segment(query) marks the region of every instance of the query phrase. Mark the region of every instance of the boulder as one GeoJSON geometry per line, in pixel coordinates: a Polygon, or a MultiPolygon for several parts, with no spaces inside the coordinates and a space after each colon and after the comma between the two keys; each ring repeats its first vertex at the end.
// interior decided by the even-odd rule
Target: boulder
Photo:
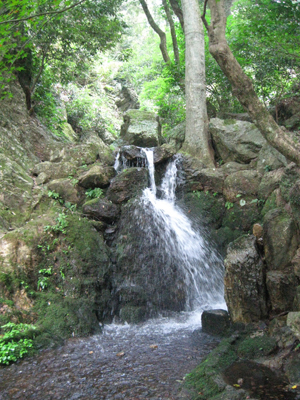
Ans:
{"type": "Polygon", "coordinates": [[[37,177],[37,184],[44,184],[52,180],[64,178],[75,174],[77,170],[75,165],[70,162],[61,162],[53,163],[49,161],[46,161],[35,165],[32,170],[32,174],[37,177]]]}
{"type": "Polygon", "coordinates": [[[110,223],[114,222],[119,216],[120,212],[120,207],[116,205],[105,199],[94,199],[87,202],[83,205],[83,213],[89,217],[94,219],[99,220],[110,223]]]}
{"type": "Polygon", "coordinates": [[[122,172],[113,179],[109,188],[107,192],[107,198],[114,203],[121,203],[125,202],[141,193],[148,185],[148,170],[144,168],[131,168],[122,172]]]}
{"type": "Polygon", "coordinates": [[[254,124],[244,121],[239,121],[231,119],[229,120],[222,120],[218,118],[215,118],[210,120],[209,128],[211,133],[215,149],[218,156],[225,162],[234,161],[240,163],[250,163],[251,160],[255,159],[266,141],[254,124]]]}
{"type": "Polygon", "coordinates": [[[273,312],[279,313],[293,309],[293,303],[296,292],[297,280],[292,272],[287,273],[279,271],[268,271],[266,275],[266,283],[271,306],[273,312]]]}
{"type": "Polygon", "coordinates": [[[79,192],[73,184],[70,179],[55,179],[57,180],[50,181],[47,186],[50,190],[59,194],[59,195],[64,201],[69,202],[74,204],[78,204],[81,200],[80,192],[79,192]]]}
{"type": "MultiPolygon", "coordinates": [[[[120,148],[119,153],[120,158],[123,160],[123,165],[125,159],[126,166],[131,167],[143,167],[147,166],[146,154],[143,148],[132,145],[127,145],[129,146],[124,146],[120,148]]],[[[176,152],[174,148],[167,144],[163,144],[165,145],[155,147],[153,150],[153,160],[154,164],[158,164],[166,161],[172,157],[176,152]]]]}
{"type": "Polygon", "coordinates": [[[300,340],[300,312],[289,312],[287,318],[287,326],[290,327],[295,336],[300,340]]]}
{"type": "Polygon", "coordinates": [[[287,166],[287,159],[280,153],[274,148],[272,147],[267,143],[265,143],[259,153],[257,163],[257,170],[262,174],[267,171],[271,171],[287,166]]]}
{"type": "Polygon", "coordinates": [[[271,171],[264,174],[260,183],[258,190],[258,197],[261,199],[267,199],[275,189],[279,188],[279,187],[284,171],[283,167],[274,171],[271,171]]]}
{"type": "Polygon", "coordinates": [[[296,311],[300,311],[300,286],[297,286],[296,288],[296,292],[293,305],[293,310],[296,311]]]}
{"type": "Polygon", "coordinates": [[[123,117],[124,122],[121,128],[120,136],[126,144],[131,144],[136,146],[145,147],[153,147],[158,146],[161,142],[161,127],[158,116],[155,113],[138,110],[129,110],[123,117]]]}
{"type": "Polygon", "coordinates": [[[256,202],[247,201],[245,205],[241,205],[240,203],[234,203],[226,202],[225,205],[226,209],[224,217],[222,222],[222,226],[229,228],[234,231],[236,230],[241,231],[241,235],[244,232],[249,232],[252,228],[253,224],[260,222],[260,218],[261,220],[259,209],[256,202]]]}
{"type": "Polygon", "coordinates": [[[190,185],[190,190],[195,191],[211,191],[214,193],[222,193],[223,191],[224,180],[224,176],[223,172],[218,169],[214,168],[205,168],[200,170],[196,170],[191,174],[189,180],[190,180],[189,187],[190,185]]]}
{"type": "Polygon", "coordinates": [[[130,87],[122,85],[119,92],[115,102],[118,108],[123,112],[124,112],[130,109],[139,109],[140,106],[138,101],[138,97],[134,89],[130,87]]]}
{"type": "Polygon", "coordinates": [[[242,170],[246,170],[250,169],[250,166],[247,164],[241,164],[233,161],[223,164],[220,168],[220,170],[223,171],[224,175],[226,176],[231,175],[231,174],[242,170]]]}
{"type": "Polygon", "coordinates": [[[205,310],[202,314],[201,318],[202,326],[202,331],[209,334],[218,335],[222,335],[226,334],[227,331],[230,326],[230,320],[228,312],[225,310],[219,309],[217,310],[205,310]]]}
{"type": "Polygon", "coordinates": [[[284,172],[282,176],[280,184],[280,188],[283,199],[287,202],[289,202],[290,198],[290,192],[296,181],[300,179],[300,168],[295,165],[297,164],[293,163],[290,163],[284,170],[284,172]]]}
{"type": "Polygon", "coordinates": [[[291,206],[293,215],[297,223],[298,227],[299,230],[300,228],[300,179],[298,179],[294,184],[289,193],[290,204],[291,206]]]}
{"type": "Polygon", "coordinates": [[[264,218],[268,212],[269,212],[275,209],[285,209],[286,207],[286,203],[283,199],[279,188],[276,188],[270,195],[266,200],[265,202],[261,199],[260,198],[259,202],[263,203],[263,207],[261,211],[261,216],[264,218]]]}
{"type": "Polygon", "coordinates": [[[263,224],[264,230],[264,237],[265,259],[267,264],[268,270],[274,271],[277,270],[284,270],[291,262],[295,254],[298,247],[298,240],[297,227],[295,222],[288,213],[280,209],[270,210],[265,216],[263,224]]]}
{"type": "MultiPolygon", "coordinates": [[[[300,356],[299,352],[292,352],[295,353],[291,355],[288,359],[285,365],[285,373],[291,383],[300,385],[300,356]]],[[[300,323],[300,317],[299,319],[299,325],[300,323]]]]}
{"type": "Polygon", "coordinates": [[[225,286],[225,298],[232,321],[237,322],[248,323],[261,320],[267,316],[267,298],[264,280],[264,264],[256,248],[256,238],[253,236],[243,236],[231,243],[227,250],[227,255],[225,261],[225,276],[224,280],[225,286]]]}
{"type": "Polygon", "coordinates": [[[291,262],[293,267],[294,274],[299,278],[300,278],[300,248],[298,248],[291,262]]]}
{"type": "Polygon", "coordinates": [[[258,190],[261,180],[262,176],[256,171],[248,170],[244,170],[233,173],[226,178],[224,182],[224,189],[223,193],[227,201],[232,203],[237,202],[241,202],[241,200],[253,199],[257,197],[258,190]]]}
{"type": "Polygon", "coordinates": [[[84,188],[86,189],[90,188],[94,188],[98,187],[103,188],[107,187],[110,183],[110,181],[115,175],[115,171],[113,167],[106,167],[102,165],[95,165],[79,177],[79,180],[78,184],[84,188]]]}

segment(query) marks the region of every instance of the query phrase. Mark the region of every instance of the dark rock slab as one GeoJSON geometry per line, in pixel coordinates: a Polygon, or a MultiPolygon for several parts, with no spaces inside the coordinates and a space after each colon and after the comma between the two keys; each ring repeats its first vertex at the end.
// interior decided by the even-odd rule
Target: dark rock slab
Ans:
{"type": "Polygon", "coordinates": [[[224,335],[228,329],[230,325],[230,318],[228,313],[226,310],[218,309],[216,310],[208,310],[204,311],[201,318],[202,322],[202,328],[203,332],[210,334],[217,335],[224,335]]]}
{"type": "Polygon", "coordinates": [[[91,218],[110,223],[114,221],[119,217],[120,211],[120,207],[117,205],[105,199],[94,199],[87,202],[83,205],[83,210],[84,214],[91,218]]]}

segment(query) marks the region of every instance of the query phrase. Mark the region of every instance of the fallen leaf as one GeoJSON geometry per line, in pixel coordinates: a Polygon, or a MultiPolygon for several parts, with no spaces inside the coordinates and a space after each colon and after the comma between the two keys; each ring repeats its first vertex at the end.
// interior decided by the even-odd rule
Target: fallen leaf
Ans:
{"type": "Polygon", "coordinates": [[[122,357],[126,354],[124,352],[120,352],[116,354],[118,357],[122,357]]]}
{"type": "Polygon", "coordinates": [[[158,345],[155,344],[148,346],[152,349],[157,349],[158,347],[158,345]]]}
{"type": "Polygon", "coordinates": [[[89,354],[93,354],[93,351],[90,351],[89,354]]]}
{"type": "Polygon", "coordinates": [[[295,386],[292,386],[292,389],[297,389],[297,385],[293,385],[295,386]]]}
{"type": "Polygon", "coordinates": [[[232,386],[239,388],[241,386],[239,384],[235,384],[232,386]]]}

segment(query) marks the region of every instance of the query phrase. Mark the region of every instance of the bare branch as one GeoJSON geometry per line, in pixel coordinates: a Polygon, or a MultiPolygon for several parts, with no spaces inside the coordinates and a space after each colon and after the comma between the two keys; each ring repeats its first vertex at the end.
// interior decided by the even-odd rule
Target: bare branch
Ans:
{"type": "Polygon", "coordinates": [[[179,51],[176,33],[175,28],[175,26],[170,10],[166,0],[162,0],[163,5],[170,27],[171,34],[173,47],[175,62],[179,67],[180,64],[179,51]]]}

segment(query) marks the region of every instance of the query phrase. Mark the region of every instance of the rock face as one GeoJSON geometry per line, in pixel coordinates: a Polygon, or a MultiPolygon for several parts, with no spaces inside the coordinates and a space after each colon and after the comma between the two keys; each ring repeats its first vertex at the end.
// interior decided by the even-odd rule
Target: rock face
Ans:
{"type": "Polygon", "coordinates": [[[212,135],[216,150],[220,158],[225,162],[234,161],[240,163],[250,163],[250,161],[257,157],[259,152],[266,143],[266,141],[263,137],[258,129],[254,126],[255,125],[245,121],[229,120],[222,120],[218,118],[215,118],[210,120],[209,128],[212,135]]]}
{"type": "Polygon", "coordinates": [[[147,112],[139,110],[130,110],[123,116],[124,122],[121,128],[120,136],[126,144],[129,144],[141,147],[153,147],[158,146],[161,142],[161,127],[158,116],[151,112],[147,112]]]}
{"type": "Polygon", "coordinates": [[[113,167],[106,167],[102,165],[94,165],[93,167],[89,169],[89,170],[79,177],[79,185],[86,189],[91,188],[99,187],[100,188],[104,188],[110,185],[110,181],[115,175],[115,171],[113,167]]]}
{"type": "Polygon", "coordinates": [[[120,207],[116,205],[105,199],[94,199],[87,202],[83,205],[83,213],[88,216],[95,219],[110,223],[116,221],[119,216],[120,212],[120,207]]]}
{"type": "Polygon", "coordinates": [[[240,322],[247,323],[263,319],[267,314],[267,302],[264,275],[265,274],[263,261],[256,248],[256,241],[254,236],[246,236],[238,239],[231,244],[228,248],[227,256],[225,260],[225,297],[229,312],[233,322],[240,322]]]}
{"type": "Polygon", "coordinates": [[[275,209],[266,214],[264,221],[264,235],[265,257],[268,269],[272,271],[279,270],[283,271],[291,262],[296,252],[298,245],[298,234],[295,222],[290,216],[289,214],[279,209],[275,209]]]}
{"type": "Polygon", "coordinates": [[[203,332],[210,334],[219,335],[225,335],[230,326],[230,319],[227,310],[223,310],[219,309],[221,310],[207,310],[203,312],[201,318],[202,324],[202,328],[203,332]]]}
{"type": "Polygon", "coordinates": [[[114,178],[108,190],[107,195],[108,200],[110,200],[114,203],[119,204],[125,202],[141,193],[143,189],[148,186],[148,170],[144,168],[131,168],[124,171],[114,178]]]}

